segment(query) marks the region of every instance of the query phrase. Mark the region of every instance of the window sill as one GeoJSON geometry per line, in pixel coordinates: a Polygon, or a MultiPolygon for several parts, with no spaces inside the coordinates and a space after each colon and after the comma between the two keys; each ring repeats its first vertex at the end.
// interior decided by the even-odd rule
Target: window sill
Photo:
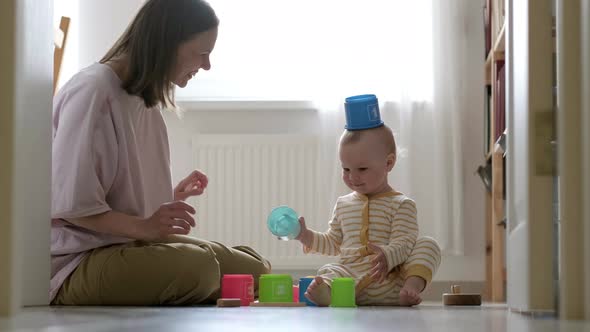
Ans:
{"type": "Polygon", "coordinates": [[[297,100],[293,101],[273,100],[266,101],[262,100],[217,100],[199,101],[183,100],[177,99],[176,103],[182,110],[191,112],[192,111],[287,111],[291,110],[304,111],[316,111],[318,110],[314,103],[310,101],[297,100]]]}

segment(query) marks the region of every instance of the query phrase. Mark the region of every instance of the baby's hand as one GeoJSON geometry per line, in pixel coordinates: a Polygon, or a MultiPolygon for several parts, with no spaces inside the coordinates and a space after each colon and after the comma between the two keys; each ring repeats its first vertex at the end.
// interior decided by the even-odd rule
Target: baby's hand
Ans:
{"type": "Polygon", "coordinates": [[[367,245],[370,250],[374,253],[373,257],[374,256],[371,260],[372,268],[369,272],[371,279],[380,283],[386,279],[388,272],[387,266],[387,262],[384,251],[378,246],[369,242],[367,245]]]}
{"type": "Polygon", "coordinates": [[[299,217],[298,222],[299,220],[300,228],[300,232],[298,236],[295,239],[300,241],[305,247],[311,247],[313,239],[309,231],[306,226],[304,217],[299,217]]]}

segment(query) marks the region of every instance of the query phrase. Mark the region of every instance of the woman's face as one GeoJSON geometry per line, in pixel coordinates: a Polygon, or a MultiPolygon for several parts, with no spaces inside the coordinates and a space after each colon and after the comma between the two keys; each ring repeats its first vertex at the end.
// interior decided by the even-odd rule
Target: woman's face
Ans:
{"type": "Polygon", "coordinates": [[[196,35],[179,46],[175,65],[172,71],[172,82],[179,87],[184,88],[188,82],[200,69],[209,70],[211,66],[209,57],[214,48],[217,37],[218,30],[216,26],[215,28],[203,32],[196,35]]]}

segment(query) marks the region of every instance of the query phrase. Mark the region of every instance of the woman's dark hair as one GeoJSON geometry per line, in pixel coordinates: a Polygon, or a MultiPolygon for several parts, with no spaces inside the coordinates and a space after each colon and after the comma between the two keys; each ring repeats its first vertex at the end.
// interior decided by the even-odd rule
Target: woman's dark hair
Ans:
{"type": "Polygon", "coordinates": [[[140,96],[148,107],[159,105],[166,107],[170,105],[174,107],[174,88],[170,77],[172,68],[175,64],[177,52],[180,44],[192,38],[197,34],[218,27],[219,21],[214,11],[208,3],[202,0],[148,0],[139,11],[124,33],[99,62],[103,63],[124,55],[128,61],[127,71],[122,84],[122,88],[132,95],[140,96]]]}

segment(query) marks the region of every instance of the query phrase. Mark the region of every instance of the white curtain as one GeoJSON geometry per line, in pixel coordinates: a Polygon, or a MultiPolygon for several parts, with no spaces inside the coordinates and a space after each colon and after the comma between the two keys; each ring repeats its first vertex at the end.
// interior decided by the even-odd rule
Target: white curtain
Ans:
{"type": "Polygon", "coordinates": [[[321,164],[325,202],[331,207],[338,195],[347,192],[340,178],[340,167],[337,155],[337,143],[344,126],[343,100],[346,96],[373,92],[378,96],[383,120],[394,130],[398,145],[399,155],[397,164],[390,176],[391,186],[415,199],[417,203],[421,233],[436,237],[446,255],[464,255],[464,177],[473,170],[465,170],[461,139],[466,126],[482,125],[465,123],[466,112],[481,112],[467,102],[466,85],[482,67],[469,59],[469,22],[479,22],[479,16],[474,20],[472,15],[481,15],[481,6],[469,0],[366,0],[361,2],[345,0],[252,0],[248,1],[209,0],[221,19],[218,43],[212,57],[213,70],[204,73],[188,87],[177,91],[178,100],[312,100],[318,109],[322,129],[321,164]]]}
{"type": "MultiPolygon", "coordinates": [[[[470,107],[465,94],[467,79],[475,74],[468,64],[468,15],[474,15],[473,7],[468,4],[468,0],[433,0],[429,18],[417,11],[411,21],[425,24],[424,20],[432,20],[427,41],[423,39],[419,43],[431,43],[429,57],[415,57],[416,52],[424,51],[424,47],[415,43],[397,43],[395,38],[390,41],[382,40],[376,47],[375,52],[393,45],[403,60],[403,65],[377,70],[375,75],[385,75],[384,80],[390,79],[399,82],[392,93],[378,93],[382,118],[394,130],[399,152],[398,161],[390,176],[390,184],[416,200],[421,234],[435,236],[446,255],[464,255],[464,177],[471,172],[464,169],[462,143],[465,126],[479,126],[479,123],[466,123],[464,119],[467,112],[480,112],[470,107]],[[432,89],[432,98],[415,98],[429,96],[415,92],[416,86],[428,91],[432,89]],[[431,75],[421,73],[423,68],[431,69],[431,75]]],[[[319,106],[323,131],[322,162],[325,166],[323,170],[331,181],[326,193],[332,204],[338,195],[347,192],[340,178],[340,169],[336,154],[338,138],[344,125],[343,105],[331,106],[319,101],[319,106]]],[[[413,30],[410,24],[390,30],[402,34],[413,30]]],[[[373,93],[370,88],[357,93],[373,93]]],[[[399,3],[400,11],[405,4],[399,3]]]]}

